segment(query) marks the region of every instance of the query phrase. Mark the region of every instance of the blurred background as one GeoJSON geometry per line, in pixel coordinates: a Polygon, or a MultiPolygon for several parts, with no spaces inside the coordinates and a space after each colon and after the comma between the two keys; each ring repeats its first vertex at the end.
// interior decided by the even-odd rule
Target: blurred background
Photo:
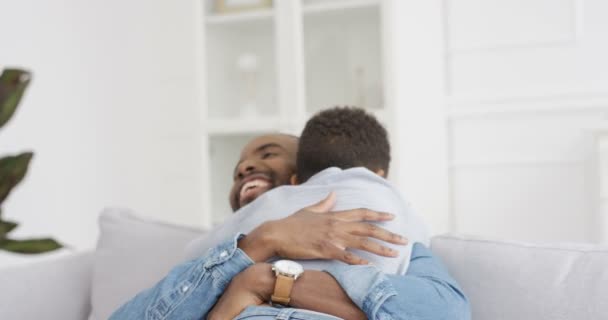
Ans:
{"type": "Polygon", "coordinates": [[[27,177],[2,208],[4,217],[21,223],[14,236],[50,235],[73,248],[93,248],[97,237],[97,216],[104,207],[121,205],[153,219],[199,227],[211,227],[231,213],[227,198],[232,171],[241,147],[253,136],[268,132],[299,133],[308,117],[319,110],[336,105],[357,105],[372,111],[389,129],[394,156],[390,178],[436,233],[454,232],[520,241],[608,242],[608,2],[603,0],[193,0],[56,0],[0,0],[0,67],[21,67],[34,73],[32,83],[16,115],[0,135],[0,153],[30,150],[37,152],[27,177]]]}

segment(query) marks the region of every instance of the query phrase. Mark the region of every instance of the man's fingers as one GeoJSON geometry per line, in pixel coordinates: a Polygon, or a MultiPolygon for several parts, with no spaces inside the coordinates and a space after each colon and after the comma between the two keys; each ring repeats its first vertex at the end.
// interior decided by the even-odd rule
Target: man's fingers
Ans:
{"type": "Polygon", "coordinates": [[[319,213],[324,213],[330,211],[334,206],[336,201],[336,197],[335,192],[331,191],[329,194],[326,198],[315,204],[309,207],[308,206],[308,210],[319,213]]]}
{"type": "Polygon", "coordinates": [[[361,209],[354,209],[334,212],[333,215],[336,218],[345,221],[388,221],[394,219],[394,215],[389,213],[379,212],[367,209],[359,208],[361,209]]]}
{"type": "Polygon", "coordinates": [[[398,234],[389,231],[383,228],[373,224],[369,223],[355,222],[350,222],[346,228],[351,235],[374,238],[383,241],[395,244],[401,245],[405,245],[409,242],[406,238],[398,234]]]}
{"type": "Polygon", "coordinates": [[[355,249],[366,251],[380,256],[389,257],[399,257],[399,252],[395,250],[388,247],[384,246],[368,237],[356,236],[352,236],[349,240],[349,247],[355,249]]]}
{"type": "Polygon", "coordinates": [[[339,260],[348,264],[353,265],[365,265],[370,262],[354,254],[353,253],[337,247],[336,245],[329,244],[327,250],[329,251],[329,255],[332,259],[339,260]]]}

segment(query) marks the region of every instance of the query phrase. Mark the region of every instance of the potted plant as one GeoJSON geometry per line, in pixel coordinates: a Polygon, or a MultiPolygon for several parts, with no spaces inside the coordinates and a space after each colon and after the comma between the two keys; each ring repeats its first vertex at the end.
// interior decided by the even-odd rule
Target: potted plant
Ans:
{"type": "MultiPolygon", "coordinates": [[[[9,237],[9,233],[15,229],[18,224],[14,222],[4,220],[2,216],[2,205],[9,195],[15,186],[19,184],[26,175],[28,167],[33,156],[33,152],[24,152],[19,154],[7,156],[0,158],[0,250],[4,250],[17,253],[31,254],[51,251],[63,247],[56,241],[49,238],[17,240],[9,237]]],[[[27,71],[15,69],[5,69],[0,76],[0,129],[11,119],[14,114],[25,91],[31,79],[31,74],[27,71]]]]}

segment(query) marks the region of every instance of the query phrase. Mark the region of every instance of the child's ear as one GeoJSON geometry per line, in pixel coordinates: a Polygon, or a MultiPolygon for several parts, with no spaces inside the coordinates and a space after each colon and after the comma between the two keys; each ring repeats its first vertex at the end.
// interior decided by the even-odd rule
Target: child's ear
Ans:
{"type": "Polygon", "coordinates": [[[378,175],[384,178],[386,178],[386,172],[382,169],[378,169],[374,172],[378,175]]]}
{"type": "Polygon", "coordinates": [[[290,181],[291,185],[298,185],[298,182],[297,175],[295,174],[290,177],[290,181]]]}

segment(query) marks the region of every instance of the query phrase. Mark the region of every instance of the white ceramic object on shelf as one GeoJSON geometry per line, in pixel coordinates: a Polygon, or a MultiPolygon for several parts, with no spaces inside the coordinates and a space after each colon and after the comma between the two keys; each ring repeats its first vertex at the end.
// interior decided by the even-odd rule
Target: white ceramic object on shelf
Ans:
{"type": "Polygon", "coordinates": [[[259,65],[258,56],[253,53],[242,53],[237,59],[237,67],[242,77],[241,81],[244,82],[245,92],[241,94],[245,97],[239,113],[241,118],[255,118],[257,114],[256,102],[257,96],[257,84],[259,65]]]}

